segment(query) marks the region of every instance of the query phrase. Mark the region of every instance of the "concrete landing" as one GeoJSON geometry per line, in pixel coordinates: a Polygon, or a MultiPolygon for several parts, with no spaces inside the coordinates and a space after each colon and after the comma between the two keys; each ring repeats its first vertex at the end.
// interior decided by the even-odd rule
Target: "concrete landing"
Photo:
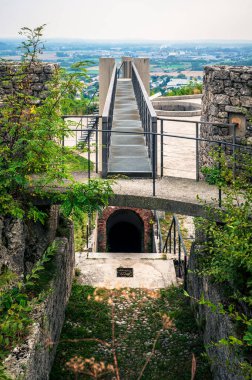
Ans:
{"type": "Polygon", "coordinates": [[[140,288],[155,289],[164,288],[177,283],[175,270],[173,260],[162,260],[160,254],[150,253],[146,254],[132,253],[90,253],[88,259],[86,253],[76,253],[76,267],[81,270],[80,282],[86,285],[97,287],[103,287],[108,289],[112,289],[118,287],[140,288]],[[117,267],[129,268],[133,268],[133,277],[117,277],[117,267]]]}
{"type": "Polygon", "coordinates": [[[144,136],[142,135],[136,135],[137,132],[143,133],[142,125],[134,92],[132,82],[130,79],[118,79],[115,100],[113,119],[112,130],[120,133],[112,133],[108,164],[108,174],[111,175],[121,174],[133,177],[151,177],[152,171],[144,136]],[[124,134],[120,132],[126,132],[124,134]]]}

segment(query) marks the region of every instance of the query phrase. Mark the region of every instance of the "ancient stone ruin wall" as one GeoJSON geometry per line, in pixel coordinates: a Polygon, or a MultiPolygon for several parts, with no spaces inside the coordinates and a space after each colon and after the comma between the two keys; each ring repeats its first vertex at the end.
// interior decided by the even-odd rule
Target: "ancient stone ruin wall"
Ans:
{"type": "MultiPolygon", "coordinates": [[[[203,84],[202,111],[202,115],[201,120],[207,122],[228,123],[232,122],[240,124],[236,131],[236,142],[243,144],[252,144],[252,129],[250,120],[252,116],[252,67],[212,66],[206,66],[203,84]]],[[[222,128],[215,126],[201,125],[201,129],[200,134],[201,138],[210,139],[217,141],[224,140],[232,143],[233,129],[228,127],[222,128]]],[[[200,166],[211,165],[211,159],[209,156],[209,151],[213,145],[203,141],[200,145],[200,166]]]]}
{"type": "MultiPolygon", "coordinates": [[[[41,62],[37,64],[32,65],[29,69],[29,73],[28,78],[29,86],[28,95],[38,98],[38,104],[40,99],[45,99],[48,94],[48,87],[47,83],[52,79],[53,74],[58,66],[59,65],[54,64],[41,62]]],[[[20,63],[10,62],[0,63],[0,100],[3,100],[5,95],[11,95],[14,90],[18,90],[18,79],[17,73],[20,67],[20,63]]]]}
{"type": "Polygon", "coordinates": [[[35,223],[32,221],[24,221],[10,217],[4,217],[0,216],[0,274],[4,268],[8,268],[19,275],[24,275],[31,270],[34,264],[41,256],[47,247],[55,238],[58,226],[59,212],[58,206],[50,206],[49,217],[44,226],[40,222],[35,223]]]}
{"type": "MultiPolygon", "coordinates": [[[[200,300],[203,294],[205,299],[216,305],[221,304],[226,305],[226,299],[223,294],[222,287],[214,282],[209,278],[200,274],[202,269],[202,257],[206,254],[205,249],[205,243],[197,240],[195,245],[193,245],[190,254],[189,260],[188,283],[187,281],[188,292],[192,298],[191,301],[198,324],[202,329],[204,342],[211,366],[213,380],[218,380],[222,379],[229,380],[246,380],[243,376],[239,365],[240,353],[236,352],[232,346],[217,344],[221,339],[228,339],[230,335],[238,337],[235,324],[227,314],[218,313],[217,311],[213,312],[210,307],[198,303],[193,299],[200,300]]],[[[199,235],[197,231],[195,235],[199,235]]]]}
{"type": "Polygon", "coordinates": [[[150,210],[146,210],[142,209],[125,207],[123,209],[120,207],[110,206],[105,209],[102,214],[98,220],[98,252],[106,252],[107,247],[106,246],[107,241],[106,230],[107,221],[112,214],[117,211],[124,210],[129,210],[133,211],[142,219],[144,226],[144,252],[152,252],[152,232],[153,218],[154,220],[153,214],[150,210]]]}
{"type": "Polygon", "coordinates": [[[65,314],[65,310],[71,291],[71,287],[74,274],[74,256],[73,227],[69,223],[69,238],[57,238],[58,250],[55,257],[56,265],[54,276],[49,285],[50,290],[44,301],[37,305],[31,314],[34,321],[29,334],[22,344],[15,348],[12,353],[8,356],[4,363],[6,373],[10,379],[39,380],[48,380],[50,372],[54,359],[58,342],[59,342],[61,330],[64,322],[65,314]]]}

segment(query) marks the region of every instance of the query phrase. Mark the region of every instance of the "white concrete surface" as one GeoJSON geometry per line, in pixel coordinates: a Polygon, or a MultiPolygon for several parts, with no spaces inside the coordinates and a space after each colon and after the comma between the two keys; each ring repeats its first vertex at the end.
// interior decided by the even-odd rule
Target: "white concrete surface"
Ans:
{"type": "Polygon", "coordinates": [[[102,287],[112,289],[117,287],[142,288],[155,289],[164,288],[177,283],[173,260],[165,260],[161,259],[161,255],[153,253],[145,254],[131,253],[127,254],[123,253],[102,253],[90,254],[89,258],[87,258],[87,254],[82,254],[76,253],[76,266],[81,272],[79,279],[81,283],[97,287],[102,287]],[[133,277],[117,277],[117,267],[129,268],[133,268],[133,277]]]}

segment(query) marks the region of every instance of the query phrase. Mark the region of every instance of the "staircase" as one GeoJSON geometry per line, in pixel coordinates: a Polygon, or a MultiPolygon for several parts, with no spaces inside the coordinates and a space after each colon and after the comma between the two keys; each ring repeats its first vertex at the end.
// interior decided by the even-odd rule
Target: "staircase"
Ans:
{"type": "Polygon", "coordinates": [[[92,136],[95,131],[97,124],[97,118],[99,115],[98,111],[97,110],[93,113],[92,117],[88,118],[88,122],[86,127],[83,131],[82,129],[81,135],[78,140],[77,146],[81,147],[83,144],[87,144],[88,140],[91,140],[92,136]]]}
{"type": "Polygon", "coordinates": [[[109,151],[108,168],[108,174],[111,175],[122,174],[131,177],[151,177],[152,173],[151,162],[148,155],[148,149],[146,144],[144,135],[137,135],[138,132],[143,133],[143,128],[131,79],[118,79],[116,87],[115,100],[113,114],[112,131],[109,151]],[[125,134],[121,132],[126,132],[125,134]]]}

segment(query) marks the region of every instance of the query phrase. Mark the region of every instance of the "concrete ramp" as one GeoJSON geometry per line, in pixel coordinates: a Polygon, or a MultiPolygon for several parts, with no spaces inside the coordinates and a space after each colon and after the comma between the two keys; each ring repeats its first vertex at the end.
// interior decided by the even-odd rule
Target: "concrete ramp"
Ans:
{"type": "Polygon", "coordinates": [[[89,253],[88,258],[86,253],[76,253],[76,267],[81,270],[80,280],[83,284],[97,287],[101,287],[111,289],[118,287],[122,288],[126,287],[133,288],[140,288],[155,289],[164,288],[177,283],[174,265],[172,259],[164,260],[160,254],[152,253],[147,253],[143,254],[139,253],[89,253]],[[124,277],[130,274],[134,275],[131,277],[124,277]],[[118,277],[118,274],[123,275],[122,277],[118,277]]]}

